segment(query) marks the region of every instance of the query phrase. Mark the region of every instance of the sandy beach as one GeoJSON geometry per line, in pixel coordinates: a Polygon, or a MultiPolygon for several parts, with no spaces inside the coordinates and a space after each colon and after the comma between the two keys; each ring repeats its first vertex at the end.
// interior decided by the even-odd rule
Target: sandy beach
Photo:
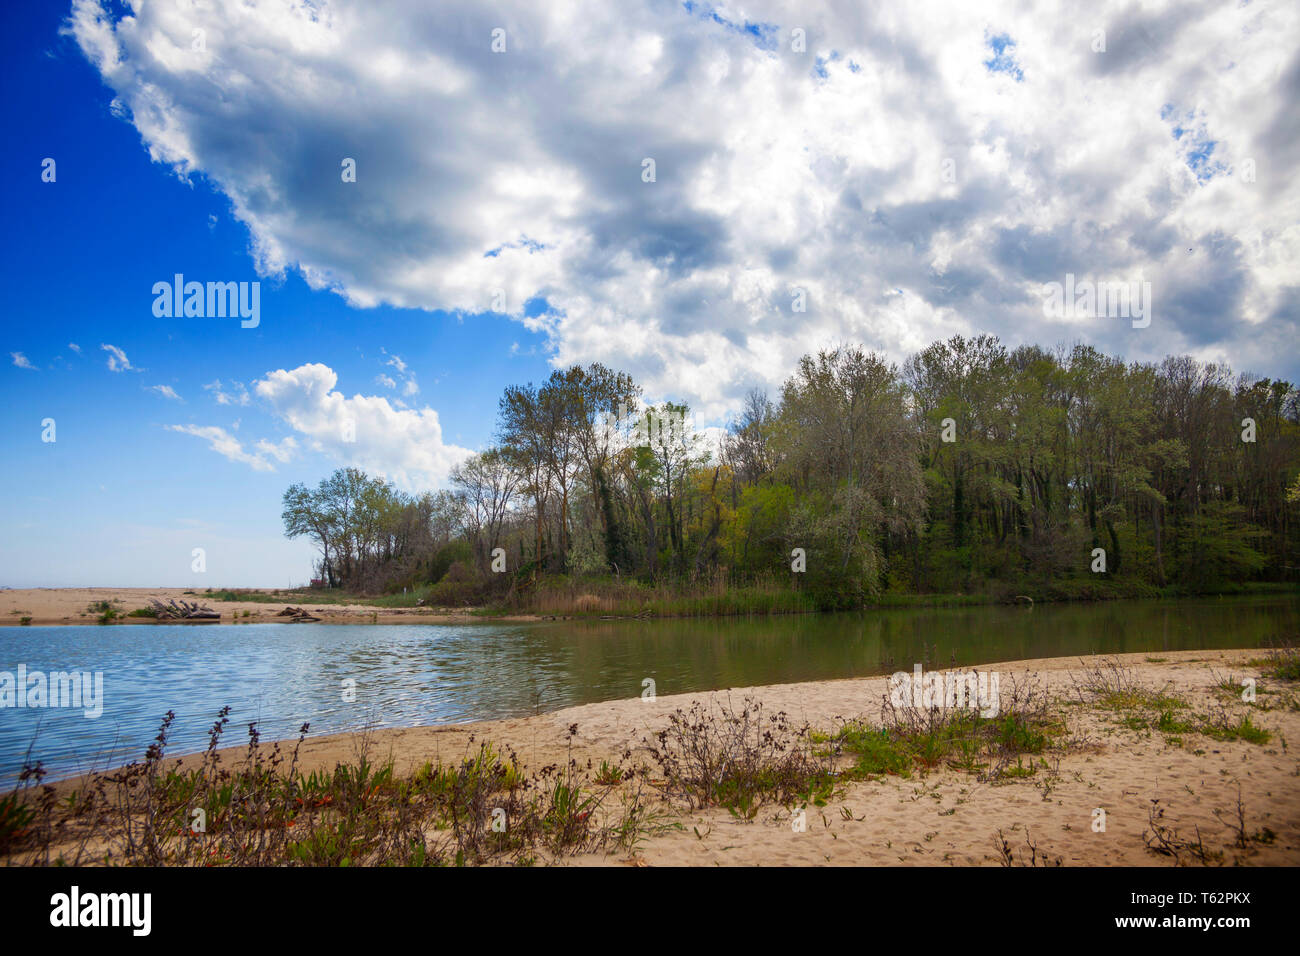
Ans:
{"type": "MultiPolygon", "coordinates": [[[[99,614],[90,607],[105,600],[122,615],[149,606],[154,599],[166,603],[173,600],[202,604],[221,614],[221,624],[280,622],[277,615],[288,606],[302,607],[325,624],[346,624],[459,623],[478,620],[465,610],[449,608],[395,608],[354,604],[348,605],[329,603],[324,591],[321,601],[305,599],[299,594],[284,595],[283,601],[271,602],[252,600],[214,600],[188,589],[176,588],[58,588],[12,589],[0,591],[0,625],[18,625],[27,617],[29,625],[46,626],[95,624],[99,614]]],[[[115,623],[148,624],[148,618],[129,618],[115,623]]],[[[532,620],[526,616],[508,620],[532,620]]]]}
{"type": "MultiPolygon", "coordinates": [[[[791,809],[766,803],[750,820],[720,809],[695,810],[664,800],[664,806],[680,828],[647,838],[632,854],[583,854],[553,861],[566,865],[997,865],[1005,862],[998,845],[1005,840],[1017,866],[1030,857],[1030,844],[1053,866],[1163,865],[1176,862],[1146,848],[1153,807],[1163,812],[1162,823],[1185,835],[1197,834],[1222,865],[1295,865],[1300,862],[1300,759],[1288,749],[1300,733],[1295,687],[1260,675],[1258,650],[1134,653],[1104,659],[1123,667],[1147,689],[1174,694],[1186,702],[1186,713],[1246,714],[1270,735],[1266,743],[1216,739],[1197,732],[1173,734],[1131,726],[1130,715],[1081,702],[1079,688],[1085,669],[1102,658],[1037,660],[985,665],[999,673],[1004,698],[1012,686],[1039,686],[1065,721],[1072,744],[1017,775],[982,783],[976,774],[946,767],[845,783],[824,806],[807,806],[804,832],[792,826],[791,809]],[[1250,677],[1258,679],[1258,700],[1250,704],[1222,688],[1250,677]],[[1105,810],[1104,831],[1097,829],[1098,810],[1105,810]],[[1243,822],[1247,837],[1243,848],[1237,830],[1243,822]]],[[[589,704],[529,717],[461,725],[382,730],[309,738],[301,747],[300,764],[307,770],[351,762],[363,751],[373,760],[391,759],[400,774],[430,762],[455,763],[485,740],[516,752],[526,769],[565,763],[571,755],[582,766],[607,760],[631,767],[648,763],[647,743],[675,711],[695,703],[738,706],[746,697],[761,702],[765,714],[783,711],[795,722],[831,731],[852,718],[878,723],[888,688],[886,677],[777,685],[589,704]]],[[[224,752],[235,763],[239,748],[224,752]]]]}

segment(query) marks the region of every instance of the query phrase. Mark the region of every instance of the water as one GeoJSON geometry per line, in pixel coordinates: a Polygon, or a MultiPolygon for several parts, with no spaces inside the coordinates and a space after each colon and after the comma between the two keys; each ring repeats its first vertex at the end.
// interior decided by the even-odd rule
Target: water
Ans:
{"type": "Polygon", "coordinates": [[[96,720],[70,708],[0,709],[0,782],[12,783],[30,746],[54,778],[140,758],[169,708],[177,714],[167,751],[173,755],[202,749],[218,709],[232,706],[225,744],[245,743],[248,722],[256,720],[264,740],[296,737],[300,724],[310,722],[310,734],[521,716],[583,703],[640,696],[644,677],[654,678],[658,695],[722,688],[884,674],[930,660],[937,667],[1098,653],[1256,647],[1271,638],[1300,635],[1300,596],[1254,598],[881,611],[781,618],[453,625],[163,625],[0,627],[0,671],[103,671],[104,711],[96,720]],[[356,680],[356,702],[344,701],[343,680],[356,680]]]}

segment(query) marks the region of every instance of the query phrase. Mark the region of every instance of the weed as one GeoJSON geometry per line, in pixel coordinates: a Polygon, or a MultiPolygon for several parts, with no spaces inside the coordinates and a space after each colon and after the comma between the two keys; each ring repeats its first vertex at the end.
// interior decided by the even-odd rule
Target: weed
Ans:
{"type": "MultiPolygon", "coordinates": [[[[175,715],[169,711],[143,759],[111,772],[91,775],[61,798],[52,787],[15,791],[0,800],[0,853],[10,861],[32,864],[107,862],[122,865],[264,866],[269,865],[467,865],[495,862],[531,865],[540,859],[610,847],[626,849],[671,826],[659,812],[645,805],[640,789],[623,796],[621,806],[606,811],[603,804],[612,787],[592,788],[574,760],[525,775],[513,753],[501,754],[486,740],[453,765],[428,763],[407,777],[398,776],[392,763],[375,763],[368,757],[369,737],[363,736],[356,759],[306,773],[297,766],[307,724],[290,750],[262,744],[255,724],[248,725],[248,744],[232,766],[225,766],[219,747],[229,723],[229,708],[223,708],[210,730],[207,749],[188,765],[164,756],[175,715]]],[[[42,775],[39,764],[24,770],[25,786],[42,775]]]]}

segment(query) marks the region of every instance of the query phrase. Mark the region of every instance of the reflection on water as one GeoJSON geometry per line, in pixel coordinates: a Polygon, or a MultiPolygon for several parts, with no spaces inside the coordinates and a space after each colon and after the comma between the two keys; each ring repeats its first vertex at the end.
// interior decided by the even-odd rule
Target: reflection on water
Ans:
{"type": "Polygon", "coordinates": [[[576,704],[640,696],[643,678],[655,679],[657,694],[890,673],[923,662],[939,667],[1096,653],[1247,647],[1300,630],[1300,597],[1260,598],[880,611],[835,615],[742,619],[447,625],[147,625],[0,628],[0,669],[103,671],[104,715],[92,721],[73,709],[0,709],[0,781],[13,782],[29,746],[55,777],[140,757],[168,709],[177,713],[168,753],[202,750],[217,710],[232,707],[225,744],[243,743],[249,721],[257,721],[263,740],[292,737],[305,721],[314,735],[373,726],[407,726],[519,716],[576,704]],[[346,702],[343,681],[356,680],[356,702],[346,702]]]}

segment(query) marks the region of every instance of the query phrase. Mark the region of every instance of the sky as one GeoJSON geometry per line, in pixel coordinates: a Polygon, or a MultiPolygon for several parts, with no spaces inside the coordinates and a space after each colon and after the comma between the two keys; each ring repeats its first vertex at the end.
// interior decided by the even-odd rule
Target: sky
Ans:
{"type": "Polygon", "coordinates": [[[4,6],[1,183],[7,227],[0,236],[0,279],[6,292],[1,357],[0,586],[288,586],[310,577],[311,544],[282,537],[279,502],[285,488],[355,464],[413,492],[445,487],[451,466],[492,441],[497,401],[505,386],[544,379],[553,368],[595,361],[632,373],[651,399],[689,402],[700,426],[722,426],[751,387],[777,390],[802,353],[852,341],[899,361],[938,338],[992,332],[1010,346],[1087,344],[1138,362],[1184,353],[1269,377],[1300,381],[1300,7],[1291,2],[1061,3],[494,3],[82,0],[4,6]],[[1148,320],[1044,307],[1048,284],[1123,282],[1144,297],[1148,320]],[[177,316],[158,287],[184,282],[258,284],[256,317],[210,314],[205,295],[177,316]]]}

